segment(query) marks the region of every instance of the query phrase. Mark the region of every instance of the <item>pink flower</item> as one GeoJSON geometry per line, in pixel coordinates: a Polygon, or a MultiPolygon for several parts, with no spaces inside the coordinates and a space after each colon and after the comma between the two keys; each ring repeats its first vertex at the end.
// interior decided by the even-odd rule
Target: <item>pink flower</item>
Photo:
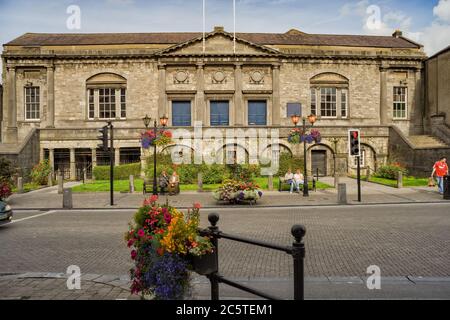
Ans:
{"type": "Polygon", "coordinates": [[[137,254],[136,250],[132,250],[134,251],[131,251],[131,256],[132,260],[135,260],[137,255],[137,254]]]}
{"type": "Polygon", "coordinates": [[[164,213],[164,218],[167,224],[170,224],[171,220],[171,215],[168,213],[164,213]]]}
{"type": "Polygon", "coordinates": [[[135,242],[133,239],[128,241],[128,246],[129,248],[134,245],[134,241],[135,242]]]}
{"type": "Polygon", "coordinates": [[[194,203],[193,205],[194,209],[199,209],[197,210],[201,209],[201,204],[199,203],[194,203]]]}
{"type": "Polygon", "coordinates": [[[158,199],[158,196],[157,195],[153,195],[152,197],[151,195],[150,201],[151,203],[155,203],[158,199]]]}
{"type": "Polygon", "coordinates": [[[143,229],[140,229],[138,232],[138,236],[140,237],[144,237],[145,233],[143,229]]]}

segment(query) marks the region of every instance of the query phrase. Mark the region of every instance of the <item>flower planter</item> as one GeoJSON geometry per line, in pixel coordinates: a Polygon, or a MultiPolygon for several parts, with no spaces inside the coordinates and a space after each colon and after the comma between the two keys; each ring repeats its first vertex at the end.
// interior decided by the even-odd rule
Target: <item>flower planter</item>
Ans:
{"type": "Polygon", "coordinates": [[[205,254],[207,255],[197,256],[191,256],[191,261],[193,269],[195,272],[201,275],[208,275],[218,271],[218,267],[216,255],[215,253],[205,254]]]}

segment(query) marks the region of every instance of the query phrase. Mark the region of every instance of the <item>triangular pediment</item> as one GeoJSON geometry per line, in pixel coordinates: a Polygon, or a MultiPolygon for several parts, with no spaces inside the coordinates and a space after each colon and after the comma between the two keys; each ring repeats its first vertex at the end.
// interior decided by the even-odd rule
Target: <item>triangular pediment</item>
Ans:
{"type": "Polygon", "coordinates": [[[203,37],[199,37],[183,43],[181,43],[163,50],[159,54],[164,56],[181,55],[239,55],[276,55],[280,52],[271,48],[256,44],[250,42],[236,37],[236,49],[234,52],[234,46],[233,35],[222,31],[220,32],[213,32],[206,35],[205,40],[205,50],[203,53],[203,37]]]}

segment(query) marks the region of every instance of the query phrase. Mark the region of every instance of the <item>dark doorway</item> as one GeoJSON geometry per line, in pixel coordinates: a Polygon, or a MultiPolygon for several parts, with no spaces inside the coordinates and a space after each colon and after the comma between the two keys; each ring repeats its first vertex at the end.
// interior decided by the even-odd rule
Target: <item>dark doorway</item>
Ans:
{"type": "Polygon", "coordinates": [[[84,171],[86,171],[86,175],[87,179],[92,179],[92,153],[91,149],[76,149],[76,180],[80,181],[83,180],[84,176],[84,171]]]}
{"type": "Polygon", "coordinates": [[[319,176],[326,176],[327,174],[327,152],[324,150],[313,150],[311,154],[312,160],[312,172],[315,176],[318,168],[319,176]]]}

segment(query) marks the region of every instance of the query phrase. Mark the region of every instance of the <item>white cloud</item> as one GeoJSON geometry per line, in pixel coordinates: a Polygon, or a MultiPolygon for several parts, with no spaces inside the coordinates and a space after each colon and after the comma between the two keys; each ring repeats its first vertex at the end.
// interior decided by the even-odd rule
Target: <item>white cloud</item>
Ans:
{"type": "Polygon", "coordinates": [[[450,0],[440,0],[438,4],[433,10],[433,14],[438,17],[441,21],[450,22],[450,0]]]}

